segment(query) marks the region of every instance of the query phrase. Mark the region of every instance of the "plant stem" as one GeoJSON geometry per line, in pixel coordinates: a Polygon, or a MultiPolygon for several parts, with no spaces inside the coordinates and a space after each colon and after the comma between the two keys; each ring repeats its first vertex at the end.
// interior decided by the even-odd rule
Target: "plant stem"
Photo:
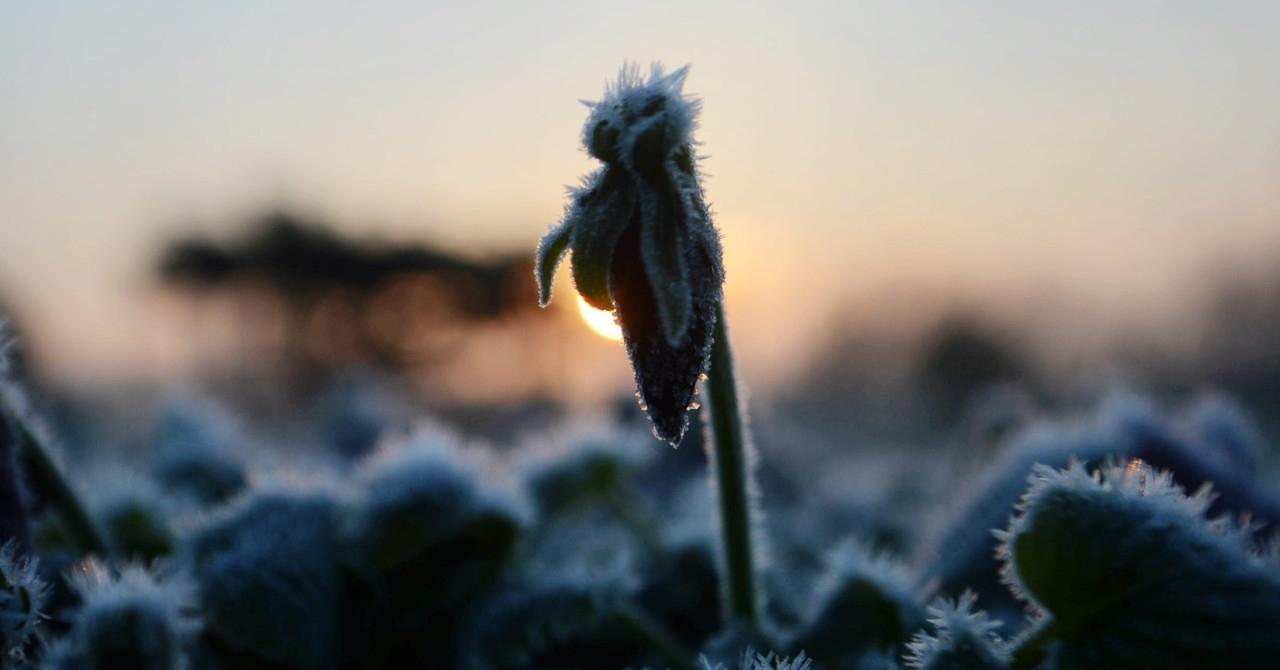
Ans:
{"type": "Polygon", "coordinates": [[[708,441],[709,460],[718,494],[721,519],[723,568],[726,591],[723,595],[727,621],[739,620],[755,628],[758,622],[758,604],[752,536],[751,464],[749,460],[747,434],[737,386],[724,309],[722,300],[717,309],[708,375],[704,385],[704,416],[709,430],[708,441]]]}
{"type": "Polygon", "coordinates": [[[51,506],[61,521],[72,543],[84,553],[95,554],[103,558],[108,558],[107,546],[97,526],[54,461],[46,446],[36,437],[22,419],[18,417],[16,421],[20,435],[19,459],[29,483],[40,497],[51,506]]]}
{"type": "Polygon", "coordinates": [[[21,470],[17,459],[20,449],[20,437],[3,408],[0,408],[0,538],[5,538],[6,545],[9,541],[16,542],[19,552],[24,553],[30,550],[30,537],[26,506],[22,495],[21,470]]]}

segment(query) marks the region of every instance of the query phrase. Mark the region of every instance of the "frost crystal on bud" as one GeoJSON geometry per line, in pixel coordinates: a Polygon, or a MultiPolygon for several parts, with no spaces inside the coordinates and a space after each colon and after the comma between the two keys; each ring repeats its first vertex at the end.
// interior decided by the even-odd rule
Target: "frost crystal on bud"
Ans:
{"type": "Polygon", "coordinates": [[[719,239],[702,194],[692,136],[699,104],[681,93],[688,67],[667,74],[657,65],[645,82],[633,68],[625,68],[598,103],[588,103],[592,111],[583,131],[583,142],[591,155],[605,164],[572,193],[563,221],[545,236],[538,250],[535,273],[539,283],[541,305],[549,302],[554,271],[565,251],[572,251],[573,275],[578,292],[593,307],[615,311],[625,339],[641,396],[658,436],[676,445],[688,426],[686,411],[692,401],[699,374],[707,367],[717,304],[720,300],[724,275],[719,239]]]}

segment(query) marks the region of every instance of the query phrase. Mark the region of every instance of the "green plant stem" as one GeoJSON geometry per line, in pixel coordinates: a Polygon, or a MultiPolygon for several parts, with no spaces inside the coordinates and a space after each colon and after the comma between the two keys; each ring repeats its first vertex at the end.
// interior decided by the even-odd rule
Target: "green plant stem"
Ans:
{"type": "Polygon", "coordinates": [[[648,641],[659,655],[676,670],[695,670],[696,666],[693,659],[693,654],[680,643],[656,620],[647,613],[630,603],[623,602],[614,609],[619,618],[648,641]]]}
{"type": "Polygon", "coordinates": [[[51,506],[59,518],[71,542],[81,551],[87,554],[95,554],[103,558],[108,558],[107,546],[99,529],[53,459],[47,448],[21,419],[17,419],[20,435],[19,459],[28,482],[39,496],[51,506]]]}
{"type": "Polygon", "coordinates": [[[751,475],[746,430],[738,392],[724,309],[722,301],[717,307],[708,375],[703,388],[705,417],[709,430],[709,456],[719,500],[724,570],[726,620],[739,620],[753,627],[758,624],[758,602],[755,572],[755,556],[752,545],[752,502],[750,488],[751,475]]]}

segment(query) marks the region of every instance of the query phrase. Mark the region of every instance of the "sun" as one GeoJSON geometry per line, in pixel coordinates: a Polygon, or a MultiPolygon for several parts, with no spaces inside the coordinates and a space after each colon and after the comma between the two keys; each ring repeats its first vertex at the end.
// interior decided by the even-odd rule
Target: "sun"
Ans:
{"type": "Polygon", "coordinates": [[[579,310],[583,320],[594,332],[608,339],[619,341],[623,338],[621,328],[616,322],[612,312],[597,309],[586,302],[582,297],[577,297],[579,310]]]}

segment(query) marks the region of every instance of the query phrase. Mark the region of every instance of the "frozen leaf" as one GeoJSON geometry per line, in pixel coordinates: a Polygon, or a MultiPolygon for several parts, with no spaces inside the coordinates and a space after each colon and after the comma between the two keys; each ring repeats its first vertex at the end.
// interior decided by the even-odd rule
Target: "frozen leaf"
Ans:
{"type": "Polygon", "coordinates": [[[1061,670],[1084,669],[1272,668],[1280,651],[1280,573],[1253,554],[1248,534],[1224,521],[1205,519],[1211,496],[1207,488],[1188,498],[1169,477],[1134,459],[1125,467],[1106,468],[1091,475],[1079,464],[1062,471],[1037,467],[1029,489],[1003,538],[1001,553],[1006,562],[1005,577],[1014,591],[1043,613],[1034,636],[1021,645],[1019,667],[1027,667],[1036,656],[1047,653],[1061,670]]]}
{"type": "Polygon", "coordinates": [[[567,218],[549,231],[540,242],[535,261],[535,275],[539,290],[539,300],[540,306],[546,307],[551,300],[554,275],[562,257],[568,249],[572,234],[571,221],[567,218]]]}
{"type": "Polygon", "coordinates": [[[41,647],[39,626],[44,619],[49,592],[48,585],[39,577],[37,560],[33,557],[19,557],[17,541],[9,539],[0,550],[0,667],[10,670],[31,667],[28,663],[32,650],[41,647]]]}
{"type": "Polygon", "coordinates": [[[693,239],[686,240],[681,227],[685,212],[666,175],[660,185],[642,187],[640,202],[640,251],[649,285],[652,289],[656,309],[667,344],[678,345],[686,334],[689,324],[692,299],[689,272],[686,262],[686,245],[692,246],[693,239]]]}
{"type": "Polygon", "coordinates": [[[319,492],[272,490],[253,493],[212,517],[187,540],[185,561],[197,580],[209,632],[232,650],[286,667],[311,669],[335,667],[340,661],[339,627],[341,603],[340,578],[335,537],[337,509],[332,498],[319,492]]]}
{"type": "Polygon", "coordinates": [[[376,455],[357,472],[358,491],[341,527],[344,557],[384,595],[390,606],[397,612],[438,613],[459,606],[494,579],[509,557],[522,526],[514,508],[482,490],[474,475],[439,450],[414,445],[376,455]]]}
{"type": "Polygon", "coordinates": [[[161,578],[138,566],[126,566],[118,574],[99,564],[91,562],[79,567],[71,578],[84,603],[74,617],[68,638],[50,665],[69,670],[80,668],[135,668],[139,670],[182,670],[186,663],[186,648],[199,630],[199,624],[191,615],[196,605],[195,587],[180,575],[161,578]]]}
{"type": "Polygon", "coordinates": [[[164,409],[156,427],[153,439],[154,458],[152,462],[152,474],[169,493],[180,494],[204,503],[225,502],[244,488],[248,480],[245,463],[240,453],[242,438],[236,422],[221,408],[204,400],[186,397],[175,397],[170,400],[164,409]]]}
{"type": "Polygon", "coordinates": [[[619,617],[625,606],[621,592],[607,584],[587,584],[577,580],[513,585],[484,602],[476,611],[461,644],[461,667],[465,670],[539,670],[550,668],[624,667],[632,660],[650,654],[649,642],[619,617]]]}
{"type": "Polygon", "coordinates": [[[925,608],[917,601],[905,573],[884,558],[875,557],[853,544],[843,544],[829,557],[827,572],[817,586],[813,609],[803,629],[787,647],[791,649],[802,649],[826,667],[848,667],[875,650],[896,649],[906,642],[910,634],[924,623],[925,608]]]}
{"type": "Polygon", "coordinates": [[[1008,668],[1008,656],[1003,643],[993,632],[1000,625],[989,620],[983,611],[974,612],[972,608],[977,598],[971,593],[967,592],[955,601],[943,599],[929,608],[929,622],[934,629],[933,633],[921,632],[909,643],[906,658],[906,667],[918,670],[1003,670],[1008,668]]]}
{"type": "Polygon", "coordinates": [[[88,488],[87,498],[93,515],[104,533],[113,555],[127,559],[147,562],[171,554],[177,542],[169,516],[174,508],[174,501],[165,497],[150,480],[127,472],[109,472],[95,477],[94,485],[88,488]]]}
{"type": "Polygon", "coordinates": [[[636,211],[635,191],[624,170],[607,167],[602,170],[593,187],[575,194],[572,214],[576,223],[573,228],[572,243],[573,275],[576,288],[587,303],[598,309],[609,311],[614,309],[609,283],[610,273],[618,243],[625,230],[634,223],[636,211]]]}
{"type": "Polygon", "coordinates": [[[699,670],[810,670],[812,662],[803,652],[792,658],[783,657],[771,652],[765,654],[756,652],[749,648],[742,652],[741,656],[735,668],[730,668],[722,663],[713,664],[710,660],[702,658],[699,670]]]}

